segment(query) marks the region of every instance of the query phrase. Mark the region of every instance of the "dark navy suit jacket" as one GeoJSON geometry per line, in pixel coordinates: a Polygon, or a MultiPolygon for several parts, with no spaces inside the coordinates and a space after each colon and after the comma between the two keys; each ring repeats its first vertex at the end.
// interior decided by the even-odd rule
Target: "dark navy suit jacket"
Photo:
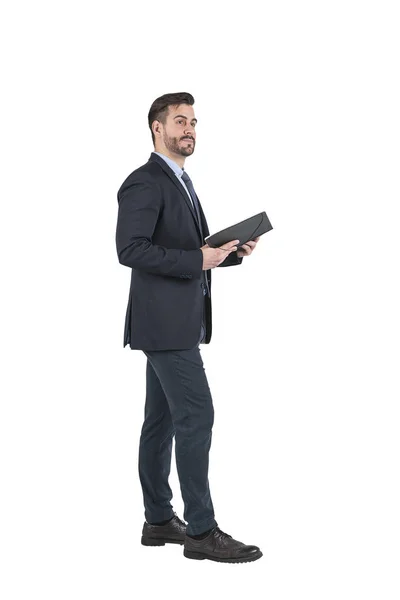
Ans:
{"type": "MultiPolygon", "coordinates": [[[[147,163],[135,170],[125,179],[118,192],[118,215],[116,233],[116,243],[119,262],[132,269],[128,303],[126,313],[123,346],[129,344],[131,349],[158,350],[191,349],[198,343],[203,314],[205,314],[206,336],[204,344],[211,341],[212,323],[211,296],[203,295],[204,284],[202,276],[203,254],[200,248],[204,245],[191,202],[186,192],[173,171],[161,157],[152,152],[147,163]]],[[[238,257],[236,252],[231,252],[219,266],[230,266],[241,264],[243,259],[238,257]]],[[[199,200],[201,220],[204,237],[210,234],[207,222],[199,200]]],[[[211,269],[205,271],[211,295],[211,269]]]]}

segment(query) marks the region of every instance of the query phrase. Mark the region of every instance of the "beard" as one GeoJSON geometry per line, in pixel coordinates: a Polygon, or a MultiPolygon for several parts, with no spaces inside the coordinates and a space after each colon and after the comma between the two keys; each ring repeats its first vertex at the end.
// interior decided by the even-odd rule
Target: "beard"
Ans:
{"type": "Polygon", "coordinates": [[[195,140],[186,141],[181,138],[179,139],[175,137],[170,137],[164,133],[164,143],[166,147],[170,152],[184,156],[189,156],[193,154],[195,147],[195,140]]]}

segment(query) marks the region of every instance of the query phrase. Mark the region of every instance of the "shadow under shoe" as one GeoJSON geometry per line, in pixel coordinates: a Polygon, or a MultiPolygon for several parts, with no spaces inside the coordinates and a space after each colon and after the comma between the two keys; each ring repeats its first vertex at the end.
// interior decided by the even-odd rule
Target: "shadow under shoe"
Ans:
{"type": "Polygon", "coordinates": [[[147,546],[164,546],[166,543],[183,544],[185,539],[186,529],[186,523],[180,519],[175,512],[173,517],[166,525],[152,525],[149,523],[145,522],[143,526],[142,533],[141,544],[147,546]]]}
{"type": "Polygon", "coordinates": [[[199,560],[207,559],[220,562],[238,563],[255,561],[263,556],[260,548],[254,545],[247,545],[232,538],[232,536],[222,531],[219,527],[215,527],[205,539],[194,539],[186,535],[184,542],[184,556],[188,558],[199,560]]]}

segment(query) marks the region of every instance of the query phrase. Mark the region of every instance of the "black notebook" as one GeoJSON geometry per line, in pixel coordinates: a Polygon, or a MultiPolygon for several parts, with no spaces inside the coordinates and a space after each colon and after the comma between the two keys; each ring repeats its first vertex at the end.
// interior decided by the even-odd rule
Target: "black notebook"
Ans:
{"type": "Polygon", "coordinates": [[[234,240],[239,239],[238,248],[249,241],[269,231],[273,228],[265,211],[264,211],[253,216],[238,223],[206,237],[205,241],[209,246],[214,248],[219,247],[228,242],[234,240]]]}

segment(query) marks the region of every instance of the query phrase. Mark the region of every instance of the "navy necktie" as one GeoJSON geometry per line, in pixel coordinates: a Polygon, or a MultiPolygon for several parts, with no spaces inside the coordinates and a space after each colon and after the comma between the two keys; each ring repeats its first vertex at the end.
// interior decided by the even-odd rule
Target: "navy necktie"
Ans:
{"type": "MultiPolygon", "coordinates": [[[[194,207],[197,220],[201,234],[202,243],[204,243],[204,239],[203,234],[200,215],[199,204],[192,182],[190,178],[187,173],[183,169],[182,179],[187,187],[193,202],[194,207]]],[[[205,282],[205,286],[203,289],[203,293],[204,295],[208,294],[210,296],[209,288],[207,279],[205,271],[203,271],[203,275],[205,282]]]]}
{"type": "Polygon", "coordinates": [[[182,179],[187,187],[193,202],[194,207],[197,220],[201,234],[202,239],[203,241],[203,235],[200,216],[199,205],[197,197],[191,180],[187,173],[183,170],[182,177],[182,179]]]}

